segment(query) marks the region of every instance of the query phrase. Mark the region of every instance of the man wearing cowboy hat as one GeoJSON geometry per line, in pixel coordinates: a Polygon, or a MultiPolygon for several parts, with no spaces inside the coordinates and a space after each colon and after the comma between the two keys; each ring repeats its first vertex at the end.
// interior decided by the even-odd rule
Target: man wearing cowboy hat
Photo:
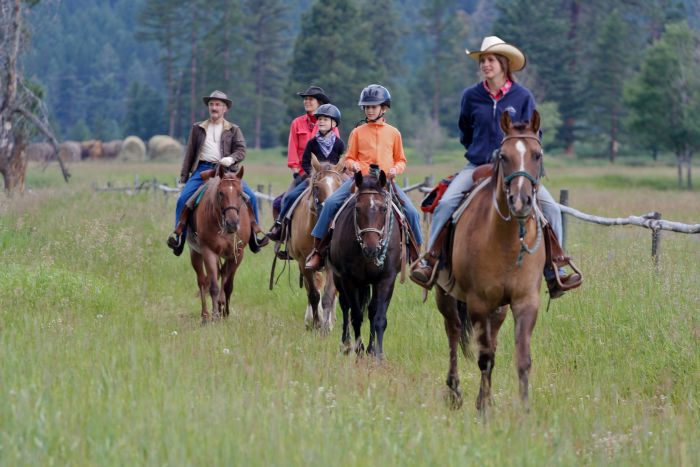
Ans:
{"type": "MultiPolygon", "coordinates": [[[[180,175],[180,182],[185,183],[178,200],[176,210],[176,226],[175,230],[168,239],[167,243],[177,257],[182,253],[185,241],[187,221],[191,210],[187,203],[190,198],[204,182],[201,176],[202,172],[213,168],[224,157],[232,157],[237,167],[246,157],[246,145],[244,137],[239,127],[224,118],[226,112],[230,109],[232,102],[225,93],[217,90],[202,99],[208,109],[209,119],[193,124],[188,140],[188,144],[180,175]]],[[[249,208],[251,212],[251,225],[252,231],[250,247],[253,252],[257,252],[263,246],[268,243],[267,237],[258,240],[257,236],[261,231],[257,223],[258,218],[257,201],[254,193],[245,181],[243,181],[244,191],[249,199],[249,208]]]]}

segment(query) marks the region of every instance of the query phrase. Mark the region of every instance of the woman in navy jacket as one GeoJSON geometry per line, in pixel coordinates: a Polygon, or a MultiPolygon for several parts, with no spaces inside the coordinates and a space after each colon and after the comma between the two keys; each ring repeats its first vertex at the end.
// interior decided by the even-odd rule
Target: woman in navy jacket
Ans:
{"type": "MultiPolygon", "coordinates": [[[[523,69],[527,59],[519,49],[495,36],[483,39],[481,50],[474,52],[465,51],[469,57],[478,61],[483,80],[468,88],[463,92],[459,119],[460,141],[466,149],[465,157],[468,162],[452,181],[437,206],[433,214],[427,250],[422,259],[412,267],[411,278],[428,289],[432,286],[431,279],[438,261],[447,230],[445,226],[463,198],[463,193],[473,185],[472,176],[478,166],[492,162],[492,155],[499,147],[504,136],[499,123],[502,112],[509,112],[512,121],[529,121],[535,108],[535,101],[531,92],[515,81],[513,73],[523,69]]],[[[558,239],[561,239],[561,212],[558,205],[543,185],[538,190],[538,198],[544,215],[552,227],[558,239]]],[[[580,279],[572,276],[561,277],[563,282],[580,279]]]]}

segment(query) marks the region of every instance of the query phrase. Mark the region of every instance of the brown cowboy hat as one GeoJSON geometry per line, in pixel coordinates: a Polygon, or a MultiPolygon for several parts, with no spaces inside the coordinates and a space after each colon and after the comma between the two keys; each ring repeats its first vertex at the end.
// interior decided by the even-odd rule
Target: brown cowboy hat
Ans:
{"type": "Polygon", "coordinates": [[[510,70],[514,72],[522,70],[526,64],[526,56],[516,47],[507,43],[498,37],[496,36],[488,36],[483,39],[480,50],[471,52],[468,49],[464,51],[471,58],[478,62],[482,54],[497,54],[507,58],[510,66],[510,70]]]}
{"type": "Polygon", "coordinates": [[[209,96],[203,97],[203,101],[207,106],[210,100],[219,100],[225,103],[228,109],[230,109],[232,105],[232,101],[228,98],[226,94],[220,91],[214,90],[209,96]]]}
{"type": "Polygon", "coordinates": [[[306,91],[302,92],[298,92],[297,95],[304,97],[313,97],[317,99],[321,104],[326,104],[330,103],[330,99],[327,96],[324,91],[320,86],[313,86],[308,87],[306,91]]]}

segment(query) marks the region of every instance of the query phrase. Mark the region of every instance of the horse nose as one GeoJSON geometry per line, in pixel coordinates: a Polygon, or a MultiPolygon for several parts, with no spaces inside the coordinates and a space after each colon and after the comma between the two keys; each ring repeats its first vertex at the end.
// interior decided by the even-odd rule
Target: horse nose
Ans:
{"type": "Polygon", "coordinates": [[[377,256],[378,254],[378,248],[369,246],[364,246],[362,250],[365,257],[371,259],[377,256]]]}
{"type": "Polygon", "coordinates": [[[230,221],[226,220],[225,225],[226,232],[230,234],[236,232],[238,229],[238,222],[236,221],[230,221]]]}
{"type": "Polygon", "coordinates": [[[532,205],[532,196],[530,195],[526,195],[525,198],[525,204],[527,207],[531,207],[532,205]]]}

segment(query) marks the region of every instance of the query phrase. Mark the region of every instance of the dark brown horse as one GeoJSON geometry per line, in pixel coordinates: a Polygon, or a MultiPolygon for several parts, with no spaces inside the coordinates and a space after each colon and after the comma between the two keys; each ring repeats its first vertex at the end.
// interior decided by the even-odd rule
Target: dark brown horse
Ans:
{"type": "Polygon", "coordinates": [[[196,273],[202,307],[201,311],[202,323],[229,315],[230,298],[233,290],[234,275],[243,258],[244,248],[248,243],[250,234],[250,223],[249,212],[244,198],[242,182],[244,171],[243,166],[235,173],[226,171],[225,166],[221,165],[216,169],[216,176],[208,181],[208,186],[198,206],[192,216],[187,237],[190,248],[191,263],[196,273]],[[207,288],[212,301],[212,313],[207,312],[206,294],[207,288]],[[221,284],[218,283],[221,275],[221,284]]]}
{"type": "Polygon", "coordinates": [[[355,176],[356,192],[337,218],[330,246],[329,258],[334,274],[334,280],[340,294],[340,303],[343,314],[342,346],[344,352],[360,352],[365,349],[360,336],[364,310],[367,306],[370,325],[370,337],[367,351],[381,359],[383,355],[383,337],[387,324],[387,309],[391,301],[396,277],[400,269],[402,260],[402,222],[392,207],[390,188],[385,174],[382,170],[378,176],[364,176],[358,172],[355,176]],[[354,342],[350,341],[349,328],[351,322],[354,330],[354,342]],[[376,335],[376,348],[374,341],[376,335]]]}
{"type": "Polygon", "coordinates": [[[538,314],[542,273],[545,262],[545,247],[541,247],[542,229],[540,218],[535,209],[538,184],[543,170],[542,151],[538,135],[540,121],[539,114],[535,111],[530,122],[513,124],[507,112],[502,113],[500,124],[505,136],[494,162],[494,173],[488,185],[474,194],[471,203],[457,222],[450,251],[451,277],[449,270],[441,271],[436,292],[436,302],[443,316],[450,349],[449,368],[447,382],[453,404],[458,407],[462,401],[457,368],[457,344],[461,344],[466,357],[468,340],[476,336],[481,382],[476,407],[482,414],[491,400],[491,375],[494,366],[498,332],[507,315],[506,305],[510,305],[515,323],[515,343],[516,363],[521,398],[526,409],[528,405],[528,378],[531,365],[530,340],[538,314]]]}
{"type": "Polygon", "coordinates": [[[321,271],[317,272],[308,270],[304,267],[306,259],[313,249],[313,238],[311,234],[321,208],[326,199],[343,184],[345,163],[343,157],[337,164],[323,163],[318,162],[317,157],[313,154],[311,159],[313,170],[311,175],[310,184],[311,189],[304,193],[299,201],[292,217],[289,229],[291,233],[288,243],[288,250],[290,257],[297,260],[307,294],[308,301],[305,316],[305,322],[307,329],[315,328],[330,332],[335,322],[336,292],[332,275],[329,271],[321,271]]]}

